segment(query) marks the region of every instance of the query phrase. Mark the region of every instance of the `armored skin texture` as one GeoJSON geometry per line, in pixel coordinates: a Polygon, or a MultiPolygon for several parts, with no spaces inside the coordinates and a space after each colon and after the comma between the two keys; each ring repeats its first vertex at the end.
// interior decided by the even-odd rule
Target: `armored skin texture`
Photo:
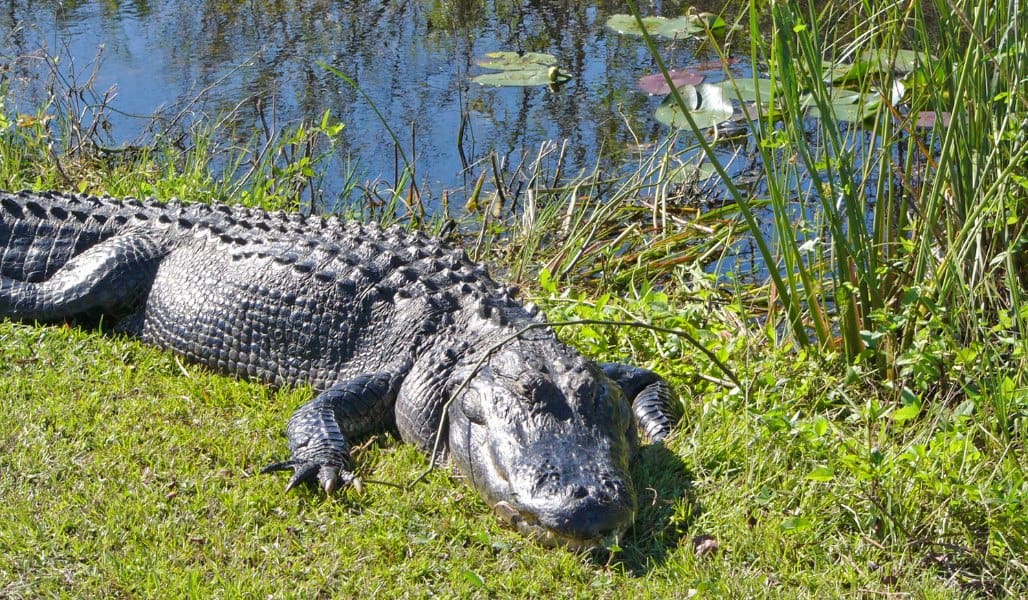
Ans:
{"type": "Polygon", "coordinates": [[[505,522],[541,542],[587,549],[628,528],[638,506],[628,467],[637,450],[637,430],[658,441],[670,432],[670,389],[652,372],[622,364],[595,364],[558,340],[537,311],[521,304],[480,265],[431,237],[394,228],[226,206],[111,199],[50,193],[0,193],[0,316],[27,322],[91,321],[98,318],[122,332],[216,370],[279,385],[311,384],[318,394],[294,413],[286,428],[291,458],[265,469],[294,471],[288,487],[311,482],[330,492],[355,482],[349,452],[350,441],[394,426],[405,440],[428,452],[437,447],[505,522]]]}

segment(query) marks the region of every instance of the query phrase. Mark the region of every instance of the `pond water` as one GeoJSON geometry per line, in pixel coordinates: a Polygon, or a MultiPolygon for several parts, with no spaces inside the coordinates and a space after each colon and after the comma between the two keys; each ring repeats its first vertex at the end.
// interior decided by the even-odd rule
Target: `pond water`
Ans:
{"type": "MultiPolygon", "coordinates": [[[[236,131],[248,132],[268,121],[272,127],[291,127],[305,120],[318,122],[326,110],[345,125],[342,148],[323,183],[326,203],[336,202],[348,162],[364,181],[394,181],[396,165],[393,140],[371,105],[379,110],[415,160],[417,183],[430,202],[449,190],[466,189],[482,169],[464,168],[457,134],[466,115],[462,151],[472,166],[494,152],[510,166],[538,154],[542,143],[567,141],[564,172],[623,169],[634,148],[663,139],[669,131],[652,117],[660,101],[637,89],[636,80],[656,68],[640,39],[615,33],[603,25],[611,14],[628,12],[624,3],[569,0],[334,0],[225,2],[168,0],[45,2],[10,0],[0,15],[0,76],[8,87],[8,107],[31,112],[46,100],[45,80],[54,70],[40,57],[57,56],[56,72],[73,86],[91,85],[95,92],[115,91],[105,135],[112,146],[136,143],[155,112],[173,115],[184,109],[183,120],[227,118],[236,131]],[[483,70],[474,61],[495,50],[551,52],[574,78],[558,89],[482,87],[469,79],[483,70]],[[353,79],[367,98],[321,65],[330,65],[353,79]]],[[[717,59],[710,47],[690,39],[664,42],[665,59],[675,68],[717,59]]],[[[641,8],[648,14],[681,15],[685,4],[656,2],[641,8]]],[[[717,13],[723,4],[690,3],[717,13]]],[[[741,76],[749,73],[742,62],[732,65],[741,76]]],[[[708,81],[723,78],[715,69],[708,81]]]]}

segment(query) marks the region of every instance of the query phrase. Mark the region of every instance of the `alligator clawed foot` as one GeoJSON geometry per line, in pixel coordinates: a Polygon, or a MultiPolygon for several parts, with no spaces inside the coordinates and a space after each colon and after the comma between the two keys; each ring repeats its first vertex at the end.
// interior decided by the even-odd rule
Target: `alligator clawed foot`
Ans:
{"type": "Polygon", "coordinates": [[[315,484],[329,494],[346,486],[351,486],[360,494],[363,490],[362,482],[356,475],[338,466],[311,461],[302,461],[290,460],[269,465],[262,469],[260,473],[269,473],[282,470],[294,469],[294,473],[286,487],[286,493],[301,484],[315,484]]]}

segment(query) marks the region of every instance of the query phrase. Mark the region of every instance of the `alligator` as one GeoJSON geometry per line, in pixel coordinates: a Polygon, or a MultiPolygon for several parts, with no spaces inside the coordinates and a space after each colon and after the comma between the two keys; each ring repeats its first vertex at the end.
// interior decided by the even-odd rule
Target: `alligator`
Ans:
{"type": "Polygon", "coordinates": [[[597,549],[626,530],[634,520],[638,502],[629,471],[642,434],[656,443],[666,438],[673,425],[669,384],[649,370],[617,363],[595,363],[561,342],[536,307],[515,300],[513,289],[500,284],[464,253],[422,233],[337,219],[237,207],[27,191],[0,193],[0,317],[32,323],[100,320],[104,327],[172,351],[209,368],[279,386],[309,384],[316,395],[296,410],[286,426],[290,458],[264,467],[264,471],[292,470],[287,490],[306,483],[330,492],[359,484],[350,455],[350,442],[384,429],[397,429],[403,440],[452,465],[507,525],[546,545],[597,549]]]}

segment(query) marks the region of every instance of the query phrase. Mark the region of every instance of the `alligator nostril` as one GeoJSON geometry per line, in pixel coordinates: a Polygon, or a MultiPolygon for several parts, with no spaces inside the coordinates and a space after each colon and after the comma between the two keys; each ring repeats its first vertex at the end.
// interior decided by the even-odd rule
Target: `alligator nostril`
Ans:
{"type": "Polygon", "coordinates": [[[583,486],[578,486],[573,490],[572,494],[575,499],[580,499],[585,498],[588,494],[588,490],[583,486]]]}

